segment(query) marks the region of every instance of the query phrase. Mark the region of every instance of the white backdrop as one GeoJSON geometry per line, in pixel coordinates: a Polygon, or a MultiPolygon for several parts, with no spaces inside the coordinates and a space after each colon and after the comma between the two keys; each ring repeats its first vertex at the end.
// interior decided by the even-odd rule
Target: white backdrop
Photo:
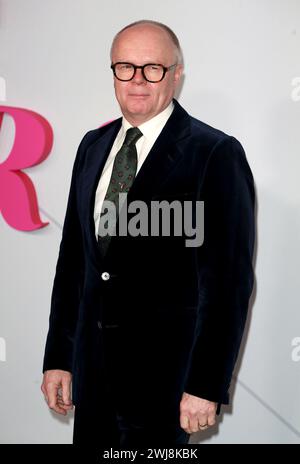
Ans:
{"type": "MultiPolygon", "coordinates": [[[[40,390],[43,353],[48,321],[51,292],[72,167],[77,147],[85,132],[121,114],[114,98],[109,57],[110,40],[120,28],[132,21],[145,18],[164,22],[174,29],[181,41],[185,59],[185,78],[179,101],[194,116],[237,137],[243,145],[255,178],[258,200],[257,219],[256,286],[253,294],[249,322],[233,384],[233,404],[225,408],[217,427],[191,439],[191,443],[300,443],[300,324],[299,305],[300,161],[300,0],[151,0],[102,1],[97,0],[0,0],[0,104],[31,109],[47,118],[54,130],[54,144],[50,155],[42,164],[26,170],[36,186],[42,220],[51,222],[48,226],[36,232],[20,232],[8,226],[1,215],[0,316],[0,443],[71,443],[73,417],[61,418],[48,410],[40,390]]],[[[13,139],[14,126],[10,117],[4,117],[0,138],[0,163],[6,158],[13,139]]]]}

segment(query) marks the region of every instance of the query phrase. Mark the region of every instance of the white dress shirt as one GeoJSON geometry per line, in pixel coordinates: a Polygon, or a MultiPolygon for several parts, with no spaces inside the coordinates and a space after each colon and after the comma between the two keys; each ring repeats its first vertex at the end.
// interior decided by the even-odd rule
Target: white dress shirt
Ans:
{"type": "MultiPolygon", "coordinates": [[[[98,234],[99,222],[102,206],[109,184],[112,172],[114,160],[117,153],[120,149],[124,141],[127,130],[131,127],[133,127],[123,116],[122,125],[116,137],[113,145],[105,164],[101,175],[99,181],[95,196],[94,217],[96,238],[98,234]]],[[[153,118],[138,126],[143,135],[136,143],[137,155],[137,174],[156,140],[166,123],[174,108],[173,102],[171,101],[167,108],[153,118]]]]}

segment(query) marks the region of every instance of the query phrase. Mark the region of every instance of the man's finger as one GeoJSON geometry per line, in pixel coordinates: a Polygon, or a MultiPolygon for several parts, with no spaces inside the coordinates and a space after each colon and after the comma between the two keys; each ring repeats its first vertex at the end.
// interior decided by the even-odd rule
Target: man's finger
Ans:
{"type": "Polygon", "coordinates": [[[71,382],[69,378],[63,378],[62,381],[62,397],[63,401],[66,406],[72,406],[71,395],[71,382]]]}
{"type": "Polygon", "coordinates": [[[62,408],[57,405],[53,406],[55,407],[50,407],[50,409],[51,409],[57,413],[62,415],[66,416],[67,412],[66,410],[62,408]]]}
{"type": "Polygon", "coordinates": [[[204,426],[208,424],[208,416],[205,414],[198,414],[197,419],[199,426],[204,426]]]}
{"type": "Polygon", "coordinates": [[[52,382],[50,383],[49,381],[46,388],[48,400],[49,406],[52,405],[56,404],[58,394],[59,386],[56,384],[52,382]]]}
{"type": "Polygon", "coordinates": [[[216,421],[216,417],[215,413],[211,413],[208,415],[208,419],[207,422],[209,426],[211,426],[215,425],[216,421]]]}
{"type": "Polygon", "coordinates": [[[199,429],[198,421],[197,417],[191,417],[189,421],[189,431],[190,429],[189,433],[194,433],[198,431],[199,429]]]}
{"type": "Polygon", "coordinates": [[[49,402],[49,408],[56,412],[57,413],[62,415],[66,415],[67,413],[67,412],[63,406],[59,401],[54,401],[56,402],[49,402]]]}
{"type": "Polygon", "coordinates": [[[204,430],[208,429],[209,426],[207,425],[199,425],[199,426],[198,430],[202,431],[206,431],[204,430]]]}
{"type": "Polygon", "coordinates": [[[189,426],[189,418],[185,415],[181,415],[180,418],[180,424],[181,428],[185,430],[188,434],[189,433],[191,432],[188,432],[189,426]]]}
{"type": "Polygon", "coordinates": [[[49,408],[53,410],[59,414],[66,415],[67,413],[64,409],[59,406],[58,401],[58,395],[59,385],[52,382],[47,385],[48,400],[48,404],[49,408]]]}
{"type": "Polygon", "coordinates": [[[62,408],[67,411],[72,409],[73,408],[73,404],[66,405],[61,398],[58,398],[57,402],[58,406],[62,408]]]}
{"type": "Polygon", "coordinates": [[[48,404],[49,408],[53,410],[54,411],[59,414],[66,415],[67,413],[67,412],[58,402],[54,401],[50,401],[48,404]]]}

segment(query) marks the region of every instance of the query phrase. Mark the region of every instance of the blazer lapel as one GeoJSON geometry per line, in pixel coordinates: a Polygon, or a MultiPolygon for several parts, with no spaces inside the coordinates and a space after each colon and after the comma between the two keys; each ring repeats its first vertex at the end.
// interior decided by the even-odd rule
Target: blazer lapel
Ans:
{"type": "Polygon", "coordinates": [[[116,136],[121,126],[122,119],[120,117],[106,128],[104,126],[103,130],[105,130],[104,134],[97,139],[97,141],[88,148],[86,153],[85,166],[83,173],[83,177],[82,188],[84,189],[83,196],[85,202],[87,215],[86,217],[87,221],[87,232],[89,235],[94,251],[95,256],[99,256],[99,251],[95,234],[94,212],[95,202],[95,196],[100,177],[116,136]]]}
{"type": "Polygon", "coordinates": [[[174,101],[175,107],[171,115],[140,169],[134,181],[128,194],[128,202],[137,199],[142,200],[151,198],[163,185],[175,167],[182,157],[184,153],[180,150],[179,141],[187,137],[190,133],[190,118],[188,114],[179,104],[175,99],[174,101]]]}

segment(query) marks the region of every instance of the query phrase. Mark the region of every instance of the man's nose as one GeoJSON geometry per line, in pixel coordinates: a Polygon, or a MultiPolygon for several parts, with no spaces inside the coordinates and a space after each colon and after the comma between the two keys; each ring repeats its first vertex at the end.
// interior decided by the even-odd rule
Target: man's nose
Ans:
{"type": "Polygon", "coordinates": [[[137,68],[134,76],[132,80],[134,82],[138,84],[145,83],[147,82],[144,77],[142,73],[142,69],[141,68],[137,68]]]}

